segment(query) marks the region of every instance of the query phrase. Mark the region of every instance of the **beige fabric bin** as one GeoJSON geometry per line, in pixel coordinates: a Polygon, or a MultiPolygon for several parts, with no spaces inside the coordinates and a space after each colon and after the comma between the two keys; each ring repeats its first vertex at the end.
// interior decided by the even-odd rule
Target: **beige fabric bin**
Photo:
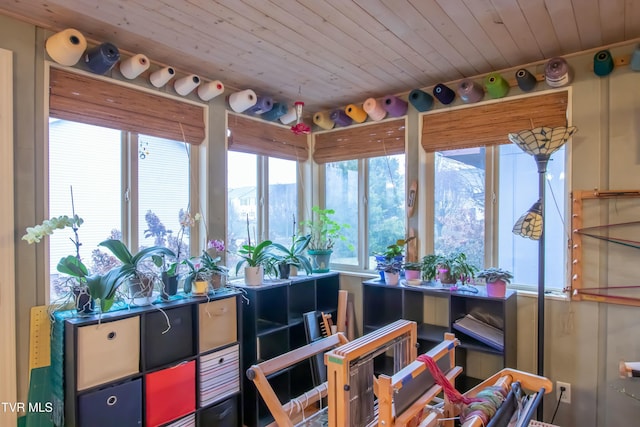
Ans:
{"type": "Polygon", "coordinates": [[[233,342],[237,341],[236,297],[230,297],[205,303],[199,304],[199,352],[202,353],[233,342]]]}
{"type": "Polygon", "coordinates": [[[139,372],[140,358],[140,318],[136,316],[116,321],[104,322],[98,324],[79,327],[77,331],[77,389],[81,390],[118,379],[139,372]]]}

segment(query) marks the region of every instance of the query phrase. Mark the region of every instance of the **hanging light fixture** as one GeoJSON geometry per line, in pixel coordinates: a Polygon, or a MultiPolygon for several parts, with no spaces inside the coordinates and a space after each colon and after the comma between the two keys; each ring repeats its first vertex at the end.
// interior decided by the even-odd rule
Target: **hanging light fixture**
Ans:
{"type": "MultiPolygon", "coordinates": [[[[545,309],[544,305],[545,279],[545,255],[544,222],[545,178],[548,162],[552,154],[563,146],[572,135],[577,131],[576,127],[567,127],[539,127],[507,135],[509,140],[521,148],[524,152],[533,156],[536,162],[538,171],[539,195],[538,201],[524,214],[519,218],[513,228],[513,233],[525,237],[538,240],[538,286],[537,291],[538,297],[537,342],[537,374],[544,377],[544,325],[545,309]]],[[[538,420],[542,420],[543,410],[542,401],[538,407],[538,420]]]]}
{"type": "Polygon", "coordinates": [[[305,135],[311,133],[311,128],[306,124],[302,121],[302,117],[304,102],[300,101],[296,101],[294,104],[296,112],[296,125],[291,126],[291,130],[294,134],[299,135],[305,135]]]}
{"type": "Polygon", "coordinates": [[[542,205],[539,199],[532,207],[519,218],[513,228],[513,233],[533,240],[539,240],[542,234],[543,221],[541,207],[542,205]]]}

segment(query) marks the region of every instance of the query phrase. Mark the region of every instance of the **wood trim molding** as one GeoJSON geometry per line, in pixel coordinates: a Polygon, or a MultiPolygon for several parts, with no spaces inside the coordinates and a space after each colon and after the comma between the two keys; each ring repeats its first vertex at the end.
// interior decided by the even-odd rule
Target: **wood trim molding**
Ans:
{"type": "MultiPolygon", "coordinates": [[[[0,180],[2,184],[0,188],[0,202],[4,208],[0,210],[0,321],[3,326],[3,331],[0,335],[0,364],[0,402],[17,402],[16,326],[15,305],[15,269],[14,202],[13,147],[14,143],[13,124],[13,52],[0,48],[0,180]]],[[[17,413],[9,411],[0,411],[0,425],[16,425],[17,419],[17,413]]]]}

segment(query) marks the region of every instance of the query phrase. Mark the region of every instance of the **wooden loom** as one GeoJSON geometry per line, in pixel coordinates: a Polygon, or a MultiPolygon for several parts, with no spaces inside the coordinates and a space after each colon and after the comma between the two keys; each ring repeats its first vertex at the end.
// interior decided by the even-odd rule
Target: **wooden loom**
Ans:
{"type": "MultiPolygon", "coordinates": [[[[416,360],[416,322],[400,320],[348,343],[341,333],[331,336],[249,368],[247,375],[254,383],[275,419],[271,426],[318,426],[327,424],[319,419],[328,414],[328,427],[370,426],[391,427],[422,427],[453,426],[453,421],[442,419],[459,416],[461,408],[437,397],[442,391],[423,362],[416,360]],[[321,352],[325,352],[328,381],[283,405],[267,381],[267,376],[321,352]],[[373,358],[393,353],[394,375],[373,375],[373,358]],[[307,409],[317,410],[317,403],[327,395],[328,407],[309,416],[307,409]]],[[[512,369],[504,369],[465,394],[472,397],[488,386],[499,385],[506,388],[517,381],[524,389],[538,391],[536,398],[530,400],[529,408],[518,425],[527,426],[543,394],[551,392],[552,384],[548,379],[512,369]]],[[[449,382],[453,384],[457,376],[462,372],[462,368],[455,366],[455,347],[460,344],[453,334],[446,333],[442,342],[425,354],[434,360],[449,382]]],[[[494,423],[489,425],[506,426],[511,415],[498,415],[514,407],[503,404],[494,419],[505,424],[494,423]]],[[[471,418],[463,427],[481,427],[482,423],[479,418],[471,418]]]]}

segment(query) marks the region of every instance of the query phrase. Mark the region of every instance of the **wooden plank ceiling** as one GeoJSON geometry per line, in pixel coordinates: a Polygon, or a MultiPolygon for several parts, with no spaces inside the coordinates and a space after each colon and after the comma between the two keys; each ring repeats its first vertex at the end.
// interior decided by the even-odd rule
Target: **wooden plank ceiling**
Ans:
{"type": "Polygon", "coordinates": [[[195,73],[208,80],[219,79],[226,85],[228,92],[247,88],[289,104],[300,98],[306,103],[306,114],[361,102],[370,97],[379,97],[520,65],[640,37],[640,0],[264,0],[30,0],[0,2],[0,12],[54,31],[70,27],[78,29],[93,43],[111,41],[126,53],[144,53],[156,64],[173,65],[180,73],[195,73]]]}

